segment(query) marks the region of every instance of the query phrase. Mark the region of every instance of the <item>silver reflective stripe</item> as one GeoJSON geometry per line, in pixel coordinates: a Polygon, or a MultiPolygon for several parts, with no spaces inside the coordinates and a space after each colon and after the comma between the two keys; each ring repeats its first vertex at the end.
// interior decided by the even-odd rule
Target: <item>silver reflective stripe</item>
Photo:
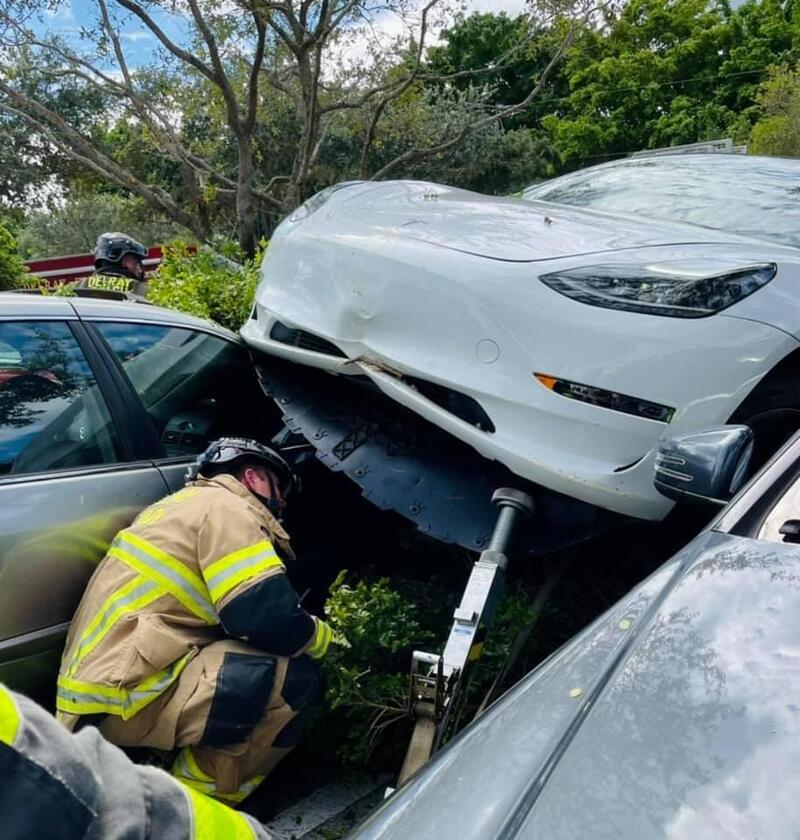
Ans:
{"type": "Polygon", "coordinates": [[[112,709],[118,710],[125,720],[129,712],[143,708],[158,696],[176,680],[186,663],[188,657],[184,657],[159,674],[153,675],[160,678],[154,681],[152,676],[146,680],[149,685],[145,688],[141,688],[141,684],[128,691],[124,689],[117,689],[119,696],[110,696],[106,694],[96,694],[88,690],[79,690],[59,685],[57,693],[59,697],[71,703],[90,704],[102,704],[109,714],[115,713],[112,709]]]}
{"type": "Polygon", "coordinates": [[[179,753],[173,764],[172,770],[172,774],[184,780],[196,789],[200,790],[208,794],[213,794],[216,790],[216,782],[199,777],[195,774],[190,766],[185,754],[185,749],[191,748],[183,748],[179,753]]]}
{"type": "Polygon", "coordinates": [[[219,622],[218,616],[210,600],[206,599],[177,572],[169,566],[125,539],[124,534],[119,534],[115,541],[123,550],[171,582],[174,586],[182,591],[191,600],[210,622],[215,624],[219,622]]]}
{"type": "Polygon", "coordinates": [[[141,584],[126,596],[110,600],[104,612],[102,620],[89,635],[82,638],[78,647],[73,655],[70,671],[83,659],[84,651],[99,635],[103,635],[112,624],[111,618],[119,609],[124,607],[158,588],[158,583],[144,579],[141,584]]]}
{"type": "Polygon", "coordinates": [[[112,697],[102,694],[93,694],[89,692],[81,692],[59,686],[57,690],[57,696],[67,701],[75,703],[91,703],[122,708],[122,703],[121,699],[112,697]]]}
{"type": "MultiPolygon", "coordinates": [[[[221,584],[241,571],[251,567],[257,567],[262,561],[274,558],[277,560],[278,556],[274,549],[266,549],[251,557],[247,557],[226,568],[207,579],[207,583],[209,590],[214,590],[221,584]]],[[[278,560],[278,564],[282,565],[278,560]]]]}
{"type": "Polygon", "coordinates": [[[250,780],[245,782],[239,786],[237,793],[240,795],[246,796],[253,792],[261,783],[266,778],[265,775],[257,775],[250,780]]]}
{"type": "Polygon", "coordinates": [[[178,677],[175,673],[175,665],[172,665],[165,673],[162,679],[145,689],[135,689],[129,693],[123,702],[123,707],[127,710],[138,705],[147,705],[140,702],[148,698],[153,699],[164,691],[178,677]]]}

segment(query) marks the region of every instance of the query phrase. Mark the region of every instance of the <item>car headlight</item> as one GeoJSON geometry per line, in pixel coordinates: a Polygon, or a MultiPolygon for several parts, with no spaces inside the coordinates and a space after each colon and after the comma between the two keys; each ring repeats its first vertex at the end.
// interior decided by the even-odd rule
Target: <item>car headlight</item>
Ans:
{"type": "Polygon", "coordinates": [[[658,263],[644,266],[628,265],[600,265],[575,268],[541,275],[540,280],[555,291],[580,302],[599,307],[671,317],[688,318],[706,317],[722,310],[743,299],[767,284],[776,274],[778,267],[770,262],[721,270],[718,262],[695,260],[658,263]]]}
{"type": "Polygon", "coordinates": [[[288,217],[288,221],[293,222],[301,221],[309,216],[323,206],[334,193],[343,188],[356,184],[361,183],[360,181],[346,181],[324,189],[317,193],[293,211],[288,217]]]}

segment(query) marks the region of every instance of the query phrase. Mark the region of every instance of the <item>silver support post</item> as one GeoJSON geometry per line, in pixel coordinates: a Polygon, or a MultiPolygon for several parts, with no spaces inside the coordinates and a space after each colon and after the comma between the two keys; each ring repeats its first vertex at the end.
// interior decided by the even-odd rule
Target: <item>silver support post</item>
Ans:
{"type": "Polygon", "coordinates": [[[454,614],[454,619],[442,656],[415,651],[413,655],[409,696],[409,709],[416,721],[415,727],[398,782],[401,786],[427,761],[440,744],[449,724],[457,718],[463,691],[468,683],[471,665],[480,658],[483,642],[497,606],[502,597],[508,559],[507,555],[517,520],[534,512],[534,501],[528,494],[509,488],[500,488],[493,495],[492,500],[500,509],[496,525],[488,547],[474,564],[460,603],[454,614]]]}

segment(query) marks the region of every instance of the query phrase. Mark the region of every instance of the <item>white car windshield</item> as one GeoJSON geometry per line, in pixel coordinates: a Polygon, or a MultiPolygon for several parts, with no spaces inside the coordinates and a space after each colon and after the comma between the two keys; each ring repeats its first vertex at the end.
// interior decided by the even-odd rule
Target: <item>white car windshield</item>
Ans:
{"type": "Polygon", "coordinates": [[[800,247],[800,160],[736,155],[698,154],[629,159],[586,169],[528,188],[523,194],[525,198],[578,206],[611,213],[622,213],[699,225],[749,237],[774,240],[790,246],[800,247]]]}

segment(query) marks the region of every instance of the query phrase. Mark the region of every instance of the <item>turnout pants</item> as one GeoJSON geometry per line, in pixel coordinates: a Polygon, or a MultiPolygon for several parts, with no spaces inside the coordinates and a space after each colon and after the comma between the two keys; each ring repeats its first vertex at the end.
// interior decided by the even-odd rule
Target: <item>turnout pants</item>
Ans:
{"type": "Polygon", "coordinates": [[[115,716],[107,716],[98,728],[109,741],[123,747],[148,747],[159,750],[178,750],[172,768],[173,775],[191,787],[229,803],[238,803],[250,794],[299,740],[308,712],[319,694],[319,668],[307,655],[296,658],[275,657],[240,642],[225,640],[208,645],[187,665],[174,685],[160,697],[126,722],[115,716]]]}

